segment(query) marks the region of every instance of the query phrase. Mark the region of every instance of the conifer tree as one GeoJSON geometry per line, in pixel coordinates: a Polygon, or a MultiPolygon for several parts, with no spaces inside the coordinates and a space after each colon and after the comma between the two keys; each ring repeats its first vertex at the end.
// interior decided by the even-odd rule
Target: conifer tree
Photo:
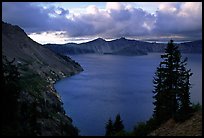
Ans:
{"type": "Polygon", "coordinates": [[[160,66],[158,67],[153,81],[155,90],[153,91],[154,95],[153,97],[155,100],[153,104],[155,105],[153,117],[157,120],[158,124],[162,123],[163,122],[172,117],[175,118],[178,114],[184,114],[189,113],[190,109],[190,94],[189,92],[190,88],[190,84],[189,79],[192,74],[189,69],[188,71],[185,66],[186,66],[187,58],[182,61],[181,60],[182,57],[180,51],[178,50],[178,46],[173,45],[173,40],[170,40],[165,50],[165,54],[160,56],[163,60],[160,64],[160,66]]]}
{"type": "Polygon", "coordinates": [[[3,55],[2,58],[2,82],[1,84],[3,89],[1,92],[1,109],[2,113],[1,122],[2,125],[1,130],[1,134],[4,135],[17,135],[18,123],[19,116],[18,111],[18,100],[20,91],[19,82],[20,74],[18,71],[18,69],[14,63],[15,59],[15,57],[12,61],[8,61],[7,57],[3,55]]]}
{"type": "Polygon", "coordinates": [[[156,100],[153,103],[155,106],[153,117],[155,118],[157,123],[159,124],[168,119],[169,117],[169,115],[168,110],[166,110],[168,107],[166,103],[166,100],[164,99],[168,99],[167,98],[165,94],[166,89],[165,91],[164,80],[164,70],[165,69],[161,68],[161,63],[160,65],[157,69],[157,70],[155,74],[156,77],[154,77],[154,81],[153,81],[155,89],[153,92],[155,95],[152,97],[156,100]]]}
{"type": "Polygon", "coordinates": [[[190,80],[189,80],[193,73],[192,74],[190,69],[188,70],[184,67],[187,65],[186,60],[187,62],[187,58],[185,58],[184,61],[181,62],[181,66],[180,70],[181,74],[181,79],[180,77],[179,84],[180,90],[178,94],[178,99],[180,104],[179,105],[179,113],[181,114],[180,116],[184,118],[188,116],[188,112],[189,113],[191,112],[191,108],[190,104],[191,106],[190,97],[190,93],[189,91],[191,87],[190,80]]]}
{"type": "Polygon", "coordinates": [[[106,134],[104,135],[109,136],[113,136],[120,132],[122,132],[124,130],[124,126],[120,117],[120,114],[117,114],[115,119],[114,124],[111,119],[109,119],[107,124],[106,125],[106,134]]]}
{"type": "Polygon", "coordinates": [[[122,131],[124,128],[124,126],[121,119],[120,114],[117,114],[115,120],[114,125],[113,123],[114,130],[116,133],[122,131]]]}
{"type": "Polygon", "coordinates": [[[109,119],[107,124],[106,125],[106,134],[104,135],[109,136],[113,134],[113,132],[114,128],[113,130],[113,124],[111,119],[109,119]]]}

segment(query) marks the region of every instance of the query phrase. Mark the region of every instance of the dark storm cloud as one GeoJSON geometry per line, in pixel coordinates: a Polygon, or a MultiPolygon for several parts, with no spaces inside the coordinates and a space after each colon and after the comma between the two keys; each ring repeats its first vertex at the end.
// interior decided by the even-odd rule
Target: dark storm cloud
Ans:
{"type": "Polygon", "coordinates": [[[2,4],[2,15],[3,21],[17,25],[18,25],[24,29],[27,33],[36,32],[51,31],[64,29],[62,26],[62,29],[60,25],[65,25],[66,21],[64,16],[70,12],[61,8],[49,7],[48,9],[44,9],[41,7],[29,2],[11,2],[13,3],[8,2],[2,4]],[[52,14],[59,17],[55,18],[55,19],[50,17],[49,14],[52,14]],[[61,11],[62,12],[58,15],[56,12],[55,14],[55,10],[61,11]]]}
{"type": "Polygon", "coordinates": [[[129,11],[127,10],[121,9],[123,10],[110,10],[110,15],[114,20],[118,21],[129,20],[131,15],[129,11]]]}
{"type": "Polygon", "coordinates": [[[32,5],[29,3],[23,3],[19,2],[17,3],[3,3],[2,8],[2,15],[3,21],[14,24],[18,25],[23,28],[27,30],[28,31],[37,31],[38,29],[42,31],[44,31],[46,27],[47,22],[49,18],[47,14],[42,11],[42,8],[34,6],[30,6],[32,5]]]}
{"type": "Polygon", "coordinates": [[[90,23],[80,19],[75,19],[77,20],[71,21],[69,20],[65,29],[65,31],[67,31],[68,36],[74,37],[87,36],[96,34],[94,32],[94,26],[90,23]]]}
{"type": "Polygon", "coordinates": [[[3,21],[14,24],[18,25],[24,29],[28,33],[34,33],[54,31],[66,31],[62,36],[74,37],[78,37],[97,36],[106,38],[123,37],[129,36],[130,37],[136,37],[140,36],[144,37],[149,36],[158,36],[158,37],[171,35],[170,36],[175,35],[188,38],[193,37],[202,37],[202,4],[198,3],[188,3],[173,5],[169,5],[165,3],[155,14],[151,14],[147,12],[140,8],[125,8],[125,5],[120,6],[120,3],[117,3],[117,7],[112,9],[107,9],[101,12],[96,6],[90,6],[86,12],[77,16],[72,15],[72,18],[65,17],[70,14],[69,10],[59,7],[51,6],[44,8],[39,5],[27,2],[21,3],[11,3],[3,3],[2,9],[2,13],[3,21]]]}

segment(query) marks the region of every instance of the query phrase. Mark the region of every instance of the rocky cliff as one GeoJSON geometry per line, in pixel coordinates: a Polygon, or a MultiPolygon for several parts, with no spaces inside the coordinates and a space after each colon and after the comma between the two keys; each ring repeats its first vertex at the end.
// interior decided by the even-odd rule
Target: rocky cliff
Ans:
{"type": "MultiPolygon", "coordinates": [[[[60,97],[52,85],[58,80],[64,77],[73,75],[83,70],[81,66],[70,58],[58,55],[29,38],[26,34],[20,27],[11,25],[7,23],[2,22],[2,53],[9,61],[13,60],[15,65],[17,66],[20,73],[20,78],[19,82],[21,89],[19,96],[17,100],[19,104],[18,111],[20,116],[19,123],[19,129],[13,134],[20,135],[40,135],[44,136],[61,135],[78,135],[78,131],[76,127],[73,126],[71,118],[67,116],[62,106],[62,103],[60,97]],[[31,116],[35,120],[34,122],[30,120],[31,116]],[[31,125],[35,123],[35,127],[31,125]]],[[[5,135],[9,135],[10,131],[8,128],[4,128],[3,131],[5,135]]]]}

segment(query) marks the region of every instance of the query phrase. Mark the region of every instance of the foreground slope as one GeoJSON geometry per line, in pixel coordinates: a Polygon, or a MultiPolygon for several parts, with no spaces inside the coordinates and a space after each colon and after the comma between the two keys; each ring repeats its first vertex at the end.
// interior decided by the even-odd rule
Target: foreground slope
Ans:
{"type": "Polygon", "coordinates": [[[177,123],[172,119],[168,120],[167,122],[162,125],[157,129],[150,133],[149,136],[202,136],[202,111],[197,111],[199,112],[195,112],[192,117],[183,122],[179,123],[177,123]]]}
{"type": "Polygon", "coordinates": [[[11,130],[8,128],[2,128],[1,133],[3,132],[3,135],[40,135],[44,136],[61,135],[78,135],[78,130],[73,126],[71,118],[67,116],[62,106],[62,103],[60,97],[54,89],[53,84],[58,80],[66,76],[70,76],[74,74],[78,73],[83,70],[81,66],[70,58],[61,56],[56,54],[30,39],[26,34],[20,27],[9,24],[2,22],[2,54],[7,57],[8,61],[15,59],[14,62],[19,69],[20,74],[21,78],[20,80],[21,90],[20,95],[18,100],[19,104],[18,108],[19,116],[19,127],[15,130],[11,130]],[[36,121],[32,122],[31,123],[31,118],[36,121]]]}

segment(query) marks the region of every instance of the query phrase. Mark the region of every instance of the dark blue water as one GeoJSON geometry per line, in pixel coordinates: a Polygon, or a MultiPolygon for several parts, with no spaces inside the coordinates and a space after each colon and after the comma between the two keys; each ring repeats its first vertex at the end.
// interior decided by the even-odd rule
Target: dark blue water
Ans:
{"type": "MultiPolygon", "coordinates": [[[[120,113],[122,119],[126,130],[132,130],[135,125],[140,121],[147,121],[152,115],[154,106],[152,105],[153,100],[152,95],[153,85],[152,80],[157,67],[161,61],[160,57],[160,53],[152,53],[146,56],[125,56],[103,55],[76,55],[71,57],[78,62],[84,69],[84,71],[77,75],[58,81],[55,85],[56,90],[58,91],[62,99],[66,113],[73,119],[73,124],[79,128],[81,135],[105,135],[105,124],[111,116],[113,121],[117,113],[120,113]]],[[[192,69],[193,75],[190,81],[192,83],[191,96],[191,101],[196,103],[198,102],[202,103],[202,54],[183,54],[189,58],[188,67],[192,69]]]]}

